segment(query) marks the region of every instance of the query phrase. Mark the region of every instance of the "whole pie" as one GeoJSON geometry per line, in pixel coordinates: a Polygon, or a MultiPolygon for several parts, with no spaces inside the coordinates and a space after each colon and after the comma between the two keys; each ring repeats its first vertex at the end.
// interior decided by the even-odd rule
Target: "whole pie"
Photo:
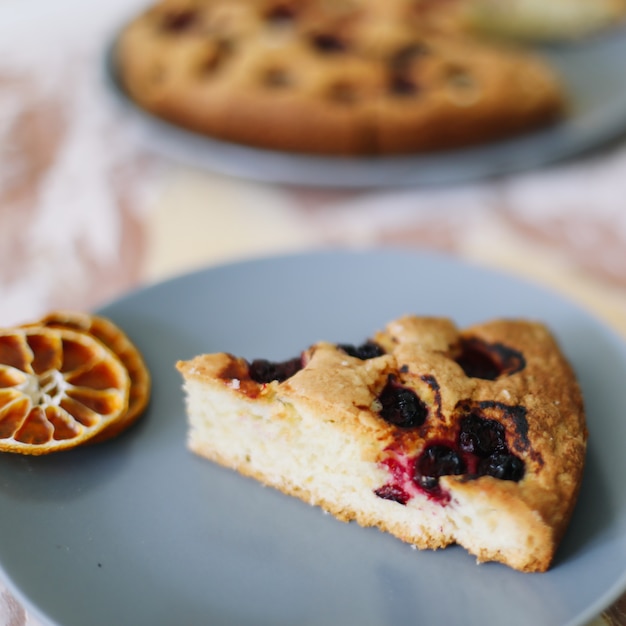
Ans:
{"type": "Polygon", "coordinates": [[[566,106],[562,86],[542,58],[467,36],[442,8],[449,3],[415,0],[161,0],[131,22],[122,30],[115,48],[115,67],[121,86],[141,108],[176,125],[225,141],[265,148],[326,155],[381,155],[435,151],[482,144],[539,129],[562,119],[566,106]]]}
{"type": "Polygon", "coordinates": [[[482,561],[496,561],[525,572],[548,570],[572,515],[582,479],[587,435],[582,396],[573,371],[547,327],[535,321],[495,320],[460,330],[448,319],[408,316],[395,320],[361,345],[319,342],[286,361],[249,360],[226,353],[205,354],[177,364],[184,380],[189,425],[188,442],[191,451],[322,508],[343,521],[355,520],[363,526],[376,526],[421,549],[437,549],[457,542],[482,561]]]}

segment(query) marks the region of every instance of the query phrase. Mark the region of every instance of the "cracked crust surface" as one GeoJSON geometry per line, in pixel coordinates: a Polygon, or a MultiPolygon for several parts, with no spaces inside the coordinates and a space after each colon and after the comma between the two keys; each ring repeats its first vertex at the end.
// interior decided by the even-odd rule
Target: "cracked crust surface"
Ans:
{"type": "Polygon", "coordinates": [[[376,526],[420,548],[439,548],[458,542],[481,561],[497,560],[522,571],[544,571],[549,567],[572,514],[582,479],[587,435],[582,397],[575,375],[549,330],[540,323],[521,320],[496,320],[459,330],[450,320],[409,316],[393,321],[371,338],[384,353],[364,360],[349,355],[338,345],[320,341],[303,352],[301,369],[281,382],[277,380],[260,384],[250,378],[248,361],[225,353],[199,356],[176,365],[184,378],[190,427],[189,446],[197,453],[329,511],[341,520],[376,526]],[[436,493],[422,490],[413,478],[420,455],[432,444],[458,442],[460,424],[469,414],[503,426],[508,450],[523,462],[525,470],[520,480],[503,479],[474,472],[440,476],[436,493]],[[381,393],[390,380],[413,391],[428,409],[423,423],[406,429],[381,418],[381,393]],[[464,361],[468,351],[487,350],[499,367],[495,377],[487,379],[468,374],[464,361]],[[406,502],[384,496],[391,482],[406,494],[406,502]]]}
{"type": "Polygon", "coordinates": [[[175,124],[212,137],[253,146],[306,153],[347,155],[398,154],[456,148],[503,139],[552,124],[565,113],[565,99],[557,79],[543,61],[529,54],[477,41],[452,30],[438,14],[424,11],[425,1],[396,0],[382,3],[369,0],[333,2],[322,0],[161,0],[126,26],[117,43],[115,55],[120,82],[131,98],[144,109],[175,124]]]}

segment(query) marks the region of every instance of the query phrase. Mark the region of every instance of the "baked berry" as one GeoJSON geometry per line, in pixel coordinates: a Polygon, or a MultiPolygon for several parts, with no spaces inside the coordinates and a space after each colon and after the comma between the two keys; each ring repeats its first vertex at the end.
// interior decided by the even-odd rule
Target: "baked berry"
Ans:
{"type": "Polygon", "coordinates": [[[287,22],[293,20],[296,15],[295,7],[286,2],[284,3],[278,2],[267,11],[265,15],[266,19],[271,22],[287,22]]]}
{"type": "Polygon", "coordinates": [[[188,30],[196,21],[198,16],[194,10],[189,9],[187,10],[172,11],[165,14],[162,19],[162,29],[170,33],[178,33],[188,30]]]}
{"type": "Polygon", "coordinates": [[[418,458],[415,465],[414,481],[426,491],[433,491],[437,489],[439,477],[446,475],[457,475],[462,474],[467,470],[464,462],[460,455],[451,447],[443,444],[433,444],[426,448],[418,458]]]}
{"type": "Polygon", "coordinates": [[[473,454],[481,458],[485,458],[497,452],[502,452],[507,451],[505,435],[505,430],[502,424],[494,420],[488,419],[484,419],[474,414],[470,414],[461,420],[460,429],[458,440],[459,449],[466,453],[473,454]]]}
{"type": "Polygon", "coordinates": [[[380,498],[394,501],[404,505],[409,501],[410,497],[400,486],[389,483],[377,489],[373,492],[380,498]]]}
{"type": "Polygon", "coordinates": [[[523,355],[518,351],[499,343],[489,344],[477,338],[466,338],[461,341],[461,352],[455,360],[462,368],[468,377],[490,380],[494,380],[504,375],[511,375],[523,369],[526,364],[523,355]]]}
{"type": "Polygon", "coordinates": [[[420,426],[423,424],[428,414],[428,408],[424,402],[419,398],[413,390],[403,386],[390,377],[387,383],[383,389],[378,399],[382,407],[378,414],[388,422],[397,426],[404,428],[410,428],[420,426]]]}
{"type": "Polygon", "coordinates": [[[411,96],[416,94],[419,90],[418,85],[409,77],[403,74],[399,73],[391,76],[389,89],[390,88],[391,93],[398,96],[411,96]]]}
{"type": "Polygon", "coordinates": [[[344,41],[334,34],[326,33],[320,33],[313,36],[311,40],[314,48],[320,52],[329,54],[345,52],[346,48],[346,45],[344,41]]]}
{"type": "Polygon", "coordinates": [[[518,457],[509,453],[495,453],[483,460],[479,466],[479,473],[482,475],[488,475],[501,480],[508,480],[517,482],[523,478],[525,471],[525,466],[523,461],[518,457]]]}
{"type": "Polygon", "coordinates": [[[367,341],[359,346],[355,346],[351,344],[338,344],[337,347],[350,356],[363,360],[374,358],[384,355],[385,353],[384,349],[379,345],[372,341],[367,341]]]}
{"type": "Polygon", "coordinates": [[[500,374],[500,369],[489,353],[482,350],[472,349],[464,344],[462,353],[457,357],[456,361],[461,367],[467,376],[473,378],[478,378],[488,380],[496,380],[500,374]]]}
{"type": "Polygon", "coordinates": [[[251,379],[260,384],[268,383],[273,381],[282,382],[292,376],[302,368],[302,361],[300,357],[281,362],[275,362],[264,359],[257,359],[252,361],[249,365],[249,375],[251,379]]]}

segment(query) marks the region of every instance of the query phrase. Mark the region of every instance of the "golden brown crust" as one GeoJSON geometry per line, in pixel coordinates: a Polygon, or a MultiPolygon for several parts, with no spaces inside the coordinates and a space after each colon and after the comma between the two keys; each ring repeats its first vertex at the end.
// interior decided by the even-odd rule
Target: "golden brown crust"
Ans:
{"type": "MultiPolygon", "coordinates": [[[[250,379],[247,361],[225,354],[203,355],[177,365],[192,396],[207,388],[209,395],[231,394],[237,412],[264,415],[283,438],[291,437],[309,421],[326,436],[355,447],[351,462],[361,464],[358,478],[371,483],[364,491],[363,504],[333,496],[309,483],[289,480],[292,472],[272,473],[250,461],[251,452],[234,463],[231,451],[214,446],[201,427],[191,441],[194,451],[291,494],[320,505],[343,520],[355,519],[363,525],[375,525],[421,548],[438,548],[457,541],[481,560],[498,560],[523,571],[545,571],[549,566],[572,514],[582,479],[587,435],[582,397],[575,375],[552,335],[543,324],[521,320],[497,320],[460,330],[450,320],[409,316],[394,321],[372,338],[385,352],[367,360],[352,356],[339,346],[321,341],[302,353],[302,368],[282,382],[275,381],[259,384],[250,379]],[[462,447],[460,433],[467,418],[504,432],[505,442],[497,451],[524,464],[522,475],[501,475],[483,470],[485,459],[462,447]],[[422,423],[397,425],[383,418],[383,395],[389,383],[414,392],[427,408],[422,423]],[[437,486],[425,489],[416,477],[420,459],[431,446],[442,444],[456,451],[465,464],[464,472],[439,475],[437,486]],[[421,523],[423,502],[454,515],[454,523],[437,530],[421,523]],[[517,533],[509,543],[493,544],[484,536],[484,528],[492,528],[494,533],[517,533]],[[396,508],[378,511],[376,498],[366,500],[373,494],[396,508]]],[[[191,419],[200,408],[189,405],[191,419]]],[[[229,419],[227,409],[221,419],[229,419]]]]}
{"type": "Polygon", "coordinates": [[[564,96],[556,78],[541,60],[519,51],[484,45],[441,27],[440,19],[425,19],[423,12],[405,0],[381,3],[364,0],[335,3],[319,0],[163,0],[125,27],[115,48],[119,76],[130,97],[147,110],[178,125],[218,138],[254,146],[309,153],[355,155],[409,153],[467,146],[508,137],[554,123],[564,112],[564,96]]]}

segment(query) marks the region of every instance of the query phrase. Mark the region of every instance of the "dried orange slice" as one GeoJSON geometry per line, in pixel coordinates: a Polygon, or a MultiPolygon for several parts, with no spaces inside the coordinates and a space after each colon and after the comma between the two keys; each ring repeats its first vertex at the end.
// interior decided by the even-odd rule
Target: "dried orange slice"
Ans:
{"type": "Polygon", "coordinates": [[[62,310],[49,313],[35,324],[55,328],[67,328],[87,333],[95,337],[116,354],[127,370],[130,377],[130,385],[128,409],[126,413],[107,427],[90,441],[99,442],[116,436],[136,421],[146,407],[150,396],[151,386],[151,377],[142,355],[126,334],[115,324],[109,319],[92,314],[75,311],[62,310]]]}
{"type": "Polygon", "coordinates": [[[129,374],[117,356],[102,343],[88,334],[64,328],[31,326],[0,330],[0,451],[39,455],[75,447],[97,435],[127,412],[130,383],[129,374]]]}

